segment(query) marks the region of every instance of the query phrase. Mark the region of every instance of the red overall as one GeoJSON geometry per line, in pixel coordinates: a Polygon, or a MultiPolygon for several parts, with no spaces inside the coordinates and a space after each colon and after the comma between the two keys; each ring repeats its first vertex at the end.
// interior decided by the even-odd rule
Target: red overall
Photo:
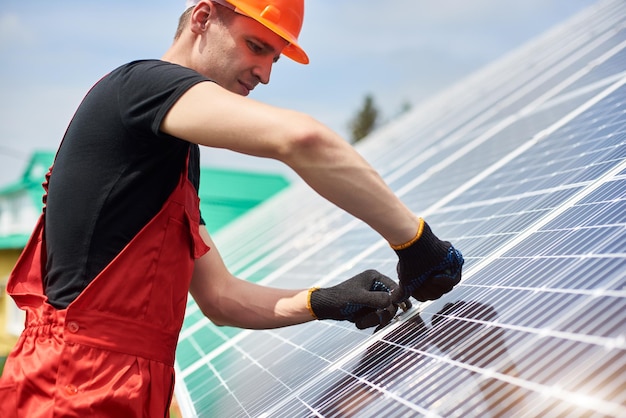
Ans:
{"type": "Polygon", "coordinates": [[[58,310],[48,304],[42,285],[46,258],[43,215],[9,279],[7,290],[21,309],[26,310],[26,327],[7,361],[0,383],[0,417],[167,417],[174,384],[174,358],[179,333],[182,325],[194,260],[210,250],[199,235],[199,209],[197,193],[187,178],[187,170],[183,170],[178,184],[160,211],[66,309],[58,310]]]}

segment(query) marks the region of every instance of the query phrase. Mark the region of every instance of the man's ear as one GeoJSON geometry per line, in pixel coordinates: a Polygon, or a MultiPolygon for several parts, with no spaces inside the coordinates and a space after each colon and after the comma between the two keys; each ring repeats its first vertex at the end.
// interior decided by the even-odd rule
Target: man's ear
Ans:
{"type": "Polygon", "coordinates": [[[215,6],[212,1],[200,1],[194,8],[190,18],[190,27],[193,33],[200,34],[204,32],[207,28],[210,16],[214,14],[215,6]]]}

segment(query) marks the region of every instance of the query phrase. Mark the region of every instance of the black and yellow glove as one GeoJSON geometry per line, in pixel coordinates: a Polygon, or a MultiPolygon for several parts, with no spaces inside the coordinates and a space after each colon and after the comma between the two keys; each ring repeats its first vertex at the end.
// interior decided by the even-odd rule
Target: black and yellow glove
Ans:
{"type": "Polygon", "coordinates": [[[420,218],[420,225],[415,238],[406,244],[392,247],[398,256],[397,272],[400,284],[400,291],[394,297],[394,303],[400,303],[412,296],[419,301],[434,300],[439,298],[444,294],[452,290],[454,286],[460,282],[462,266],[464,262],[461,252],[454,248],[450,242],[443,241],[436,237],[426,222],[420,218]]]}
{"type": "Polygon", "coordinates": [[[392,292],[398,292],[398,285],[390,278],[374,270],[367,270],[335,286],[327,288],[310,288],[308,298],[308,308],[315,319],[323,319],[346,320],[352,322],[360,329],[376,326],[380,328],[388,324],[395,315],[397,308],[392,302],[392,292]]]}

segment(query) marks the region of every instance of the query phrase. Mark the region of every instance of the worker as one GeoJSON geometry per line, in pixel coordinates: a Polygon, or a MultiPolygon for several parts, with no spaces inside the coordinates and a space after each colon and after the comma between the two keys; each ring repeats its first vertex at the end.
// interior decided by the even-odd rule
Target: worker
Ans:
{"type": "Polygon", "coordinates": [[[44,185],[44,210],[30,240],[10,276],[6,289],[26,315],[26,326],[7,361],[0,385],[0,417],[167,417],[174,384],[174,355],[189,292],[205,315],[216,324],[253,329],[274,328],[327,319],[352,321],[360,328],[385,326],[410,295],[422,301],[439,298],[461,280],[462,254],[448,242],[437,239],[427,223],[410,211],[392,192],[377,173],[343,138],[306,114],[262,104],[246,97],[258,84],[269,84],[272,66],[282,54],[304,65],[310,60],[298,42],[304,14],[303,0],[202,0],[190,2],[181,17],[173,43],[160,60],[141,60],[128,63],[108,73],[87,93],[70,122],[44,185]],[[286,164],[323,197],[366,223],[388,241],[398,256],[399,283],[374,270],[367,270],[332,287],[304,289],[280,289],[256,284],[233,276],[226,267],[200,216],[197,190],[199,178],[199,145],[274,159],[286,164]]]}

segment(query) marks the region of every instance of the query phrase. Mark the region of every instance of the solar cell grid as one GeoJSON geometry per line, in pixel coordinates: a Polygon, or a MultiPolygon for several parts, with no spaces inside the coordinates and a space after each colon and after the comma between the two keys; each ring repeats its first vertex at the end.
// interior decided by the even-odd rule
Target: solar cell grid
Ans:
{"type": "MultiPolygon", "coordinates": [[[[466,259],[463,283],[439,301],[420,304],[374,335],[342,323],[323,321],[285,329],[252,332],[212,326],[191,302],[177,353],[178,393],[189,416],[269,417],[420,416],[626,416],[626,71],[626,4],[607,0],[491,67],[422,108],[375,134],[361,149],[405,202],[428,219],[436,233],[461,247],[466,259]]],[[[392,251],[368,228],[314,196],[304,185],[298,185],[229,228],[229,236],[261,226],[244,245],[224,235],[215,237],[233,273],[281,287],[307,287],[315,283],[328,284],[373,267],[393,277],[396,263],[392,251]]]]}

